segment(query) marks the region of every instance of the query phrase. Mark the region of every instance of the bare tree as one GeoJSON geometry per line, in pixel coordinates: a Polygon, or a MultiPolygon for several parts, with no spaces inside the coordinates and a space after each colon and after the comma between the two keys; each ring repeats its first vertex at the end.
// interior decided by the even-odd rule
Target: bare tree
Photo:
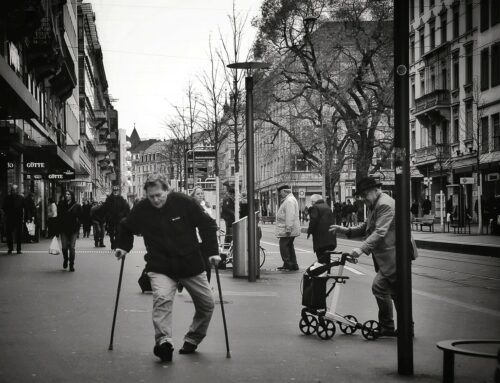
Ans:
{"type": "MultiPolygon", "coordinates": [[[[312,135],[319,135],[325,144],[323,159],[319,159],[318,152],[314,146],[305,147],[287,125],[274,120],[276,128],[286,132],[297,145],[306,159],[320,168],[326,168],[328,182],[331,186],[338,174],[337,170],[350,158],[355,157],[356,175],[358,179],[378,170],[378,165],[372,166],[374,151],[381,153],[384,159],[390,155],[392,147],[392,25],[389,21],[392,16],[391,3],[383,1],[362,1],[346,0],[339,2],[320,0],[268,0],[263,3],[261,17],[254,22],[260,30],[255,47],[255,54],[261,57],[279,58],[273,69],[275,79],[271,87],[273,103],[294,103],[300,112],[296,114],[297,121],[304,129],[304,118],[309,121],[312,135]],[[321,15],[317,22],[321,25],[314,32],[305,23],[312,14],[321,15]]],[[[275,115],[272,110],[264,118],[271,123],[275,115]]]]}

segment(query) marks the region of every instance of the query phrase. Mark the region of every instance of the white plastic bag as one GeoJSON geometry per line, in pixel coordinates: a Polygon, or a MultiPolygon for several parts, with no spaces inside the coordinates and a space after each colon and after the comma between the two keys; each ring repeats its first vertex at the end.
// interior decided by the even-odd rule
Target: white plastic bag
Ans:
{"type": "Polygon", "coordinates": [[[59,242],[57,238],[57,236],[54,236],[49,247],[49,254],[53,254],[56,255],[60,254],[61,251],[60,250],[59,242]]]}
{"type": "Polygon", "coordinates": [[[27,224],[26,225],[28,233],[30,236],[34,236],[35,234],[35,223],[33,221],[29,221],[25,223],[27,224]]]}

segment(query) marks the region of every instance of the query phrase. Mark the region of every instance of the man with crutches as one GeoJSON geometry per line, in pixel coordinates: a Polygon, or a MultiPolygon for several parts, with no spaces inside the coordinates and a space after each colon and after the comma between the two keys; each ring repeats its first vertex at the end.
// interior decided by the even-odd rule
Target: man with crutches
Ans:
{"type": "Polygon", "coordinates": [[[147,250],[146,261],[146,272],[150,279],[153,292],[153,323],[155,331],[155,339],[154,354],[163,361],[171,361],[174,347],[172,332],[172,314],[173,302],[177,287],[177,283],[181,282],[190,295],[195,306],[195,314],[191,325],[184,338],[184,343],[179,354],[192,354],[206,335],[214,308],[214,299],[207,280],[204,258],[216,266],[220,262],[217,239],[217,226],[215,222],[194,199],[186,195],[170,191],[169,183],[163,175],[156,174],[148,177],[144,187],[147,198],[137,203],[128,216],[121,221],[115,256],[120,260],[132,249],[134,236],[142,233],[147,250]],[[199,244],[196,228],[202,240],[199,244]]]}

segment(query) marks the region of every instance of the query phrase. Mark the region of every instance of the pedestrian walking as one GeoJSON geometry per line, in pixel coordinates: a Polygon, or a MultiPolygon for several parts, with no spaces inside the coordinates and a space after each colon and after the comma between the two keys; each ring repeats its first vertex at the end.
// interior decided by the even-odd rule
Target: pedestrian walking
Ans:
{"type": "Polygon", "coordinates": [[[335,224],[340,225],[342,224],[342,217],[341,219],[342,213],[341,214],[342,208],[342,206],[340,202],[335,202],[334,204],[334,208],[335,224]]]}
{"type": "Polygon", "coordinates": [[[17,254],[21,254],[21,243],[24,230],[24,212],[25,208],[24,199],[19,193],[18,185],[13,184],[11,187],[10,194],[4,199],[3,207],[6,223],[6,233],[8,249],[8,254],[12,254],[14,241],[16,242],[16,246],[17,254]]]}
{"type": "Polygon", "coordinates": [[[225,244],[230,244],[232,241],[232,225],[235,220],[235,206],[234,195],[235,191],[234,190],[227,181],[223,185],[225,186],[226,190],[222,203],[221,218],[224,220],[226,233],[225,234],[225,244]]]}
{"type": "Polygon", "coordinates": [[[429,196],[427,196],[423,202],[422,205],[422,211],[423,215],[427,215],[431,213],[430,212],[432,208],[432,204],[429,198],[429,196]]]}
{"type": "Polygon", "coordinates": [[[59,204],[57,208],[58,212],[58,222],[63,258],[63,268],[67,269],[69,260],[69,271],[74,273],[75,269],[74,267],[75,257],[75,247],[78,231],[80,227],[81,205],[76,202],[74,194],[72,191],[67,190],[64,194],[64,199],[59,204]]]}
{"type": "MultiPolygon", "coordinates": [[[[205,199],[205,194],[203,188],[198,186],[193,189],[191,195],[200,205],[203,209],[205,213],[209,215],[212,218],[214,218],[210,205],[205,199]]],[[[207,275],[207,279],[210,283],[211,275],[211,267],[210,263],[206,261],[205,268],[207,275]]],[[[178,291],[181,292],[183,288],[182,284],[179,283],[178,287],[178,291]]],[[[197,236],[200,243],[203,242],[199,234],[197,236]]],[[[205,262],[205,257],[204,260],[205,262]]]]}
{"type": "Polygon", "coordinates": [[[346,227],[347,227],[347,223],[348,209],[347,203],[344,201],[341,206],[341,215],[342,225],[346,227]]]}
{"type": "Polygon", "coordinates": [[[358,214],[360,207],[360,202],[356,199],[354,199],[354,201],[352,205],[352,214],[351,212],[352,218],[352,224],[353,226],[357,226],[359,222],[358,219],[358,214]]]}
{"type": "Polygon", "coordinates": [[[248,205],[247,194],[244,192],[241,193],[241,198],[239,204],[239,217],[240,219],[248,216],[248,205]]]}
{"type": "Polygon", "coordinates": [[[83,238],[89,238],[92,224],[90,213],[91,207],[90,201],[85,198],[82,205],[82,210],[81,221],[83,229],[83,238]]]}
{"type": "Polygon", "coordinates": [[[150,279],[153,292],[153,321],[155,336],[154,354],[163,361],[171,361],[174,347],[172,329],[172,311],[177,282],[181,282],[191,296],[195,309],[193,321],[184,338],[184,342],[179,354],[189,354],[194,352],[206,335],[214,308],[214,299],[207,280],[204,258],[214,265],[220,261],[216,232],[217,224],[201,207],[194,199],[184,194],[171,191],[170,186],[165,176],[159,174],[149,175],[144,187],[147,198],[136,204],[129,215],[121,221],[115,256],[121,260],[133,247],[134,235],[142,234],[148,252],[145,257],[147,274],[150,279]],[[202,242],[197,241],[197,229],[202,242]]]}
{"type": "Polygon", "coordinates": [[[312,205],[309,210],[310,220],[307,232],[307,239],[312,235],[313,239],[313,249],[320,263],[330,263],[330,254],[325,254],[326,251],[330,251],[335,249],[337,245],[336,234],[330,231],[330,226],[335,223],[335,218],[333,213],[329,206],[325,202],[321,195],[315,194],[311,196],[311,201],[312,205]]]}
{"type": "MultiPolygon", "coordinates": [[[[332,225],[331,230],[345,235],[349,238],[356,237],[366,237],[360,246],[351,250],[351,256],[356,258],[363,254],[372,255],[376,272],[377,272],[372,284],[372,292],[376,299],[379,311],[378,316],[380,328],[380,336],[396,336],[393,314],[393,301],[396,302],[396,265],[395,242],[395,200],[381,191],[381,183],[370,177],[364,177],[356,184],[356,193],[364,199],[368,207],[367,218],[366,222],[353,228],[348,228],[337,225],[332,225]]],[[[417,257],[417,250],[412,239],[413,260],[417,257]]]]}
{"type": "Polygon", "coordinates": [[[410,208],[410,211],[412,215],[412,220],[413,220],[418,217],[419,207],[418,201],[415,199],[414,199],[412,204],[410,208]]]}
{"type": "Polygon", "coordinates": [[[352,215],[354,211],[353,206],[350,199],[348,199],[347,202],[345,209],[346,211],[346,225],[347,227],[351,227],[353,223],[352,216],[352,215]]]}
{"type": "Polygon", "coordinates": [[[102,201],[99,201],[94,203],[90,210],[90,216],[92,223],[93,228],[94,240],[95,247],[105,247],[104,242],[105,226],[106,214],[104,205],[102,201]]]}
{"type": "Polygon", "coordinates": [[[283,185],[278,188],[278,192],[282,200],[282,202],[278,210],[276,218],[276,235],[279,239],[279,245],[281,257],[283,261],[283,265],[277,269],[279,270],[286,271],[294,271],[299,269],[293,242],[295,238],[300,235],[300,225],[298,213],[299,209],[297,201],[293,195],[291,189],[288,185],[283,185]]]}
{"type": "Polygon", "coordinates": [[[130,208],[126,200],[121,196],[120,191],[120,187],[116,185],[112,187],[112,194],[106,198],[104,209],[106,213],[106,223],[107,229],[110,239],[110,245],[113,251],[116,247],[115,243],[116,241],[116,237],[118,233],[118,227],[121,220],[129,214],[130,208]]]}
{"type": "Polygon", "coordinates": [[[52,197],[48,199],[47,216],[48,238],[52,239],[53,237],[58,235],[57,220],[57,206],[55,203],[54,197],[53,199],[52,197]]]}
{"type": "Polygon", "coordinates": [[[24,223],[25,223],[24,227],[26,235],[26,242],[31,243],[35,242],[36,232],[36,224],[37,226],[36,217],[36,207],[32,192],[29,192],[25,198],[24,203],[25,210],[24,215],[24,223]],[[28,229],[29,226],[33,226],[35,229],[31,233],[28,229]]]}

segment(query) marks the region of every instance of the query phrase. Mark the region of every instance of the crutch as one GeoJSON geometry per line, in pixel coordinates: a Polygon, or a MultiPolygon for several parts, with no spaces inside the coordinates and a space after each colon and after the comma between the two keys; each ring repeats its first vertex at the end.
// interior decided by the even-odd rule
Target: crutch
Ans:
{"type": "Polygon", "coordinates": [[[119,276],[119,280],[118,284],[117,293],[114,311],[112,326],[110,341],[109,347],[108,350],[113,350],[113,346],[114,332],[116,320],[117,311],[121,286],[123,272],[125,257],[124,255],[121,260],[121,264],[119,276]]]}
{"type": "Polygon", "coordinates": [[[222,314],[223,322],[225,337],[227,354],[226,355],[227,358],[231,358],[228,336],[227,327],[224,308],[222,293],[219,275],[218,268],[218,264],[214,266],[215,270],[215,271],[218,288],[220,303],[222,314]]]}

